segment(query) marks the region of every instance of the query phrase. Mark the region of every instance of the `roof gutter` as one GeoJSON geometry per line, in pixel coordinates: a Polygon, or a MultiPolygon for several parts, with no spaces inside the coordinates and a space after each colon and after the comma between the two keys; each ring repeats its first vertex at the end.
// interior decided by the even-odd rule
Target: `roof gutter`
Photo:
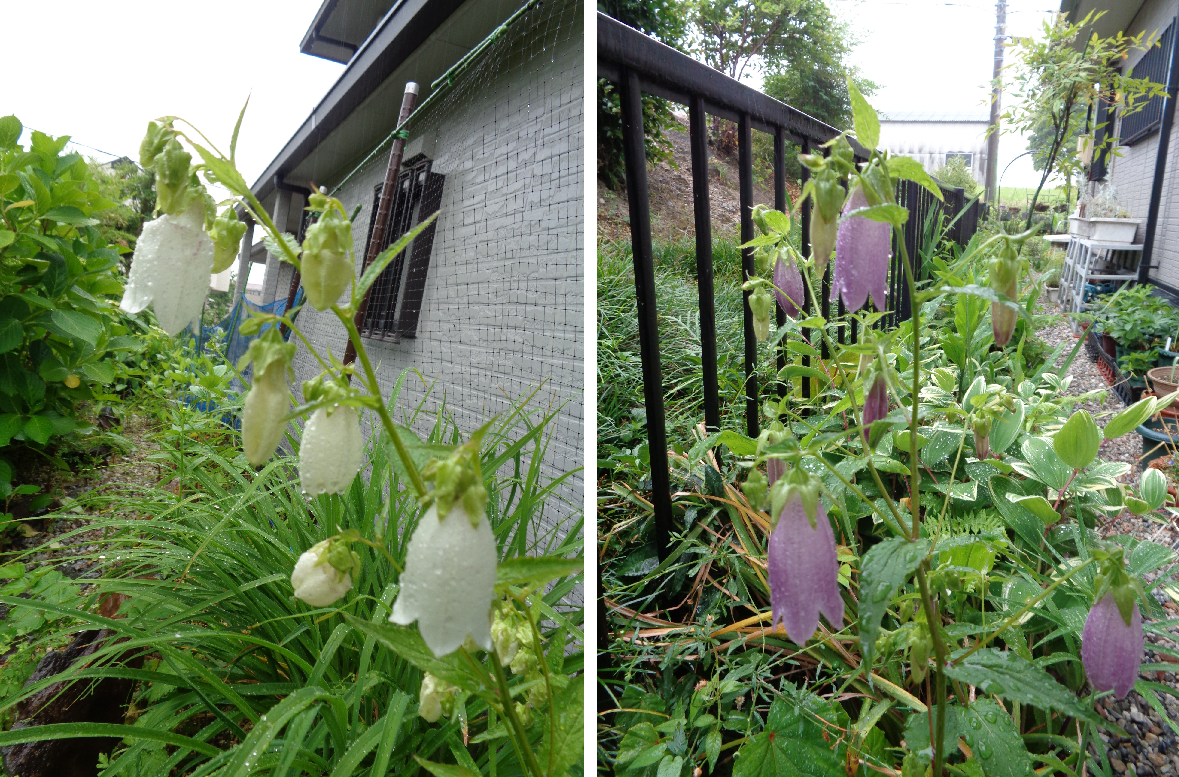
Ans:
{"type": "Polygon", "coordinates": [[[273,182],[277,176],[281,180],[304,159],[366,99],[448,18],[462,5],[463,0],[402,0],[393,6],[374,32],[358,50],[338,80],[250,188],[261,202],[275,190],[273,182]]]}
{"type": "MultiPolygon", "coordinates": [[[[1169,63],[1165,100],[1151,191],[1151,195],[1144,238],[1144,246],[1138,269],[1138,283],[1147,282],[1152,264],[1162,191],[1168,157],[1169,143],[1173,125],[1176,99],[1179,94],[1179,29],[1172,36],[1172,44],[1169,63]]],[[[1175,24],[1179,25],[1179,5],[1177,7],[1175,24]]]]}

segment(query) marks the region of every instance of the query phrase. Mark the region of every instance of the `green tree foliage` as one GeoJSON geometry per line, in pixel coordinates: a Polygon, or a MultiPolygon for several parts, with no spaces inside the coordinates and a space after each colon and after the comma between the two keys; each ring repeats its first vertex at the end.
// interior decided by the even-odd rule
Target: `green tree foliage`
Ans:
{"type": "MultiPolygon", "coordinates": [[[[686,20],[681,3],[676,0],[600,0],[598,10],[670,46],[679,48],[686,33],[686,20]]],[[[625,180],[620,99],[616,84],[599,78],[597,94],[598,130],[597,157],[599,178],[610,187],[617,190],[623,187],[625,180]]],[[[663,131],[676,123],[667,100],[644,94],[642,99],[647,160],[654,164],[671,157],[671,145],[663,131]]]]}
{"type": "Polygon", "coordinates": [[[952,186],[963,188],[968,199],[977,195],[980,187],[970,168],[961,157],[956,157],[949,160],[932,173],[934,177],[952,186]]]}
{"type": "Polygon", "coordinates": [[[115,304],[123,292],[118,250],[107,239],[96,215],[110,210],[116,204],[104,198],[87,162],[77,153],[62,154],[69,136],[55,138],[33,131],[28,149],[18,143],[24,128],[14,115],[0,118],[0,308],[0,498],[9,495],[14,463],[48,457],[53,442],[85,425],[74,419],[77,404],[97,397],[114,380],[116,352],[137,350],[137,343],[122,323],[115,304]]]}
{"type": "MultiPolygon", "coordinates": [[[[145,171],[132,161],[125,157],[108,164],[90,163],[90,175],[100,195],[115,204],[95,216],[99,221],[98,229],[109,242],[132,251],[145,222],[151,219],[155,205],[154,182],[154,171],[145,171]]],[[[126,260],[129,267],[130,256],[128,250],[126,260]]]]}
{"type": "MultiPolygon", "coordinates": [[[[1164,86],[1144,78],[1134,78],[1123,74],[1119,67],[1132,51],[1142,51],[1157,44],[1157,33],[1126,36],[1120,32],[1107,38],[1100,38],[1094,32],[1086,39],[1091,27],[1103,13],[1090,14],[1074,25],[1062,17],[1044,23],[1041,37],[1020,39],[1011,81],[1017,98],[1003,114],[1001,123],[1006,132],[1040,137],[1035,147],[1036,167],[1043,173],[1029,208],[1028,227],[1041,190],[1054,173],[1068,178],[1083,168],[1076,152],[1076,125],[1092,107],[1094,113],[1101,102],[1117,108],[1124,116],[1144,107],[1152,97],[1166,93],[1164,86]]],[[[1114,139],[1107,137],[1106,146],[1114,139]]]]}

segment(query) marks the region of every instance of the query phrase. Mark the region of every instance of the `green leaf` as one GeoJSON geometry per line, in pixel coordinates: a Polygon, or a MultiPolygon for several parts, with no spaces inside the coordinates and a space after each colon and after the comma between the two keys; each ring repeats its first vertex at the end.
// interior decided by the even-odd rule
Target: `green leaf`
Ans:
{"type": "Polygon", "coordinates": [[[776,210],[768,210],[764,215],[767,226],[774,232],[784,235],[789,235],[791,228],[791,223],[790,218],[780,211],[776,210]]]}
{"type": "Polygon", "coordinates": [[[0,117],[0,149],[6,149],[15,146],[18,141],[23,131],[23,127],[20,121],[13,115],[0,117]]]}
{"type": "Polygon", "coordinates": [[[249,95],[240,112],[233,131],[230,144],[230,161],[235,161],[236,146],[240,130],[249,101],[250,96],[249,95]]]}
{"type": "Polygon", "coordinates": [[[864,556],[860,581],[859,612],[860,640],[864,664],[871,665],[875,642],[882,618],[896,590],[907,580],[928,553],[930,544],[925,538],[912,542],[900,537],[890,537],[872,547],[864,556]]]}
{"type": "Polygon", "coordinates": [[[737,457],[756,455],[757,441],[731,430],[725,430],[720,432],[717,438],[717,444],[722,444],[728,447],[731,452],[737,457]]]}
{"type": "Polygon", "coordinates": [[[47,443],[54,431],[54,425],[52,421],[44,416],[36,415],[28,419],[25,423],[23,429],[25,436],[37,443],[43,445],[47,443]]]}
{"type": "Polygon", "coordinates": [[[1147,468],[1142,474],[1140,482],[1140,493],[1142,497],[1150,506],[1150,510],[1157,510],[1163,504],[1167,497],[1166,482],[1166,476],[1159,470],[1152,468],[1147,468]]]}
{"type": "Polygon", "coordinates": [[[572,559],[548,556],[550,557],[521,557],[505,560],[497,566],[496,586],[515,585],[531,585],[538,586],[558,578],[576,574],[584,569],[584,561],[581,557],[572,559]]]}
{"type": "MultiPolygon", "coordinates": [[[[278,258],[282,261],[289,261],[288,255],[274,238],[267,232],[263,238],[263,243],[268,253],[278,258]]],[[[294,235],[287,233],[282,233],[281,236],[283,241],[291,250],[294,256],[298,258],[301,248],[294,235]]]]}
{"type": "Polygon", "coordinates": [[[1059,458],[1074,469],[1082,469],[1093,461],[1097,454],[1101,440],[1101,433],[1088,411],[1081,409],[1075,412],[1054,436],[1053,447],[1059,458]]]}
{"type": "Polygon", "coordinates": [[[1153,397],[1147,397],[1126,408],[1113,417],[1106,425],[1104,429],[1104,437],[1108,440],[1117,438],[1135,429],[1146,421],[1155,411],[1157,400],[1153,397]]]}
{"type": "Polygon", "coordinates": [[[759,235],[747,242],[740,244],[738,248],[753,248],[770,245],[775,245],[781,241],[781,237],[776,234],[769,234],[767,235],[759,235]]]}
{"type": "Polygon", "coordinates": [[[993,503],[1010,527],[1031,547],[1038,548],[1043,538],[1043,523],[1023,505],[1012,499],[1025,496],[1017,481],[1003,475],[994,475],[989,478],[988,485],[992,495],[993,503]]]}
{"type": "Polygon", "coordinates": [[[800,705],[791,710],[792,703],[779,696],[772,705],[765,730],[753,737],[738,751],[733,768],[733,777],[847,777],[843,765],[829,742],[824,739],[822,726],[810,719],[800,705]]]}
{"type": "Polygon", "coordinates": [[[361,300],[367,291],[393,259],[403,251],[414,238],[434,222],[440,212],[435,212],[416,226],[379,254],[376,258],[364,271],[357,287],[357,298],[361,300]]]}
{"type": "Polygon", "coordinates": [[[89,722],[85,723],[61,723],[27,727],[0,733],[0,745],[5,747],[16,744],[77,738],[107,737],[137,739],[161,742],[194,751],[210,757],[220,755],[222,751],[207,743],[167,731],[141,726],[89,722]]]}
{"type": "MultiPolygon", "coordinates": [[[[981,698],[972,703],[968,710],[952,704],[946,708],[944,752],[957,751],[954,745],[960,737],[971,747],[986,777],[1030,777],[1032,773],[1032,760],[1012,719],[993,699],[981,698]]],[[[927,765],[930,761],[929,715],[918,713],[910,717],[904,736],[907,748],[927,765]]]]}
{"type": "Polygon", "coordinates": [[[74,226],[92,226],[101,223],[96,219],[89,218],[81,209],[73,206],[59,206],[51,209],[45,213],[43,217],[61,223],[74,226]]]}
{"type": "Polygon", "coordinates": [[[559,775],[565,774],[573,764],[580,763],[583,747],[584,705],[583,700],[584,684],[580,682],[571,682],[567,687],[555,696],[552,709],[556,712],[556,732],[545,722],[542,742],[537,754],[538,761],[546,774],[559,775]]]}
{"type": "Polygon", "coordinates": [[[39,376],[48,383],[59,382],[64,381],[70,373],[69,368],[64,365],[59,359],[54,356],[49,356],[44,359],[38,367],[37,371],[39,376]]]}
{"type": "Polygon", "coordinates": [[[1059,683],[1044,670],[1013,652],[987,648],[966,657],[961,663],[951,663],[946,666],[947,675],[964,683],[976,686],[979,691],[1043,709],[1053,709],[1100,726],[1101,720],[1067,688],[1059,683]]]}
{"type": "Polygon", "coordinates": [[[1015,440],[1021,431],[1025,417],[1025,410],[1023,402],[1018,399],[1014,399],[1014,409],[1007,411],[993,422],[989,438],[990,447],[993,453],[1003,453],[1015,440]]]}
{"type": "Polygon", "coordinates": [[[235,195],[246,198],[250,193],[249,187],[232,162],[225,160],[199,144],[192,142],[192,146],[196,149],[202,160],[218,182],[235,195]]]}
{"type": "Polygon", "coordinates": [[[55,309],[49,311],[38,319],[37,323],[53,333],[71,340],[81,340],[95,346],[104,329],[100,323],[86,314],[69,310],[55,309]]]}
{"type": "Polygon", "coordinates": [[[115,374],[113,364],[108,361],[102,361],[98,362],[88,362],[81,365],[79,369],[84,376],[92,382],[103,385],[107,385],[113,382],[115,374]]]}
{"type": "Polygon", "coordinates": [[[428,672],[450,683],[473,693],[483,689],[483,678],[473,674],[471,668],[462,658],[459,652],[452,653],[440,659],[433,655],[416,629],[385,623],[374,623],[345,613],[344,617],[350,625],[378,642],[424,672],[428,672]]]}
{"type": "Polygon", "coordinates": [[[932,295],[951,294],[963,294],[982,298],[996,304],[1001,304],[1017,312],[1018,316],[1034,327],[1031,315],[1025,307],[1015,300],[997,292],[989,287],[976,284],[966,284],[961,286],[945,286],[932,290],[932,295]]]}
{"type": "Polygon", "coordinates": [[[944,196],[941,189],[920,163],[911,157],[901,156],[890,156],[887,163],[888,173],[892,178],[912,180],[923,186],[940,201],[944,202],[944,196]]]}
{"type": "MultiPolygon", "coordinates": [[[[433,459],[444,459],[454,450],[454,446],[428,443],[423,442],[410,428],[394,424],[401,442],[408,451],[411,460],[419,472],[433,459]]],[[[387,433],[382,430],[380,439],[386,448],[386,453],[395,472],[402,483],[412,483],[410,476],[387,433]]]]}
{"type": "Polygon", "coordinates": [[[1060,520],[1060,515],[1045,497],[1037,495],[1018,497],[1009,495],[1008,499],[1019,504],[1041,520],[1047,528],[1060,520]]]}
{"type": "MultiPolygon", "coordinates": [[[[24,425],[24,419],[19,414],[5,414],[0,416],[0,448],[8,445],[11,438],[22,430],[24,425]]],[[[11,471],[7,477],[0,477],[0,480],[11,480],[11,471]]],[[[8,465],[0,460],[6,468],[8,465]]]]}
{"type": "Polygon", "coordinates": [[[828,376],[821,370],[817,368],[791,364],[783,367],[778,373],[777,378],[781,381],[790,380],[796,377],[815,378],[825,382],[828,380],[828,376]]]}
{"type": "Polygon", "coordinates": [[[15,233],[9,230],[0,228],[0,250],[12,244],[15,240],[15,233]]]}
{"type": "Polygon", "coordinates": [[[878,115],[858,89],[852,79],[848,77],[847,84],[853,115],[853,122],[857,141],[868,150],[874,150],[879,145],[880,124],[878,115]]]}
{"type": "Polygon", "coordinates": [[[20,345],[23,341],[23,327],[20,321],[14,318],[7,318],[0,321],[0,353],[4,353],[12,350],[20,345]]]}
{"type": "Polygon", "coordinates": [[[478,775],[461,766],[449,764],[443,764],[427,761],[414,753],[413,759],[425,770],[435,777],[480,777],[478,775]]]}
{"type": "Polygon", "coordinates": [[[1057,455],[1052,445],[1042,438],[1035,437],[1026,439],[1021,447],[1025,459],[1037,477],[1050,488],[1059,491],[1064,488],[1072,474],[1072,468],[1057,455]]]}

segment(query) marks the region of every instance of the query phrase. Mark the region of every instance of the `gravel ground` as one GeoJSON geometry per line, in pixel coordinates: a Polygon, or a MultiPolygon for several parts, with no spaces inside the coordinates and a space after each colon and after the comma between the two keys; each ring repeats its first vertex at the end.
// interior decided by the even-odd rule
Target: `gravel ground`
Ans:
{"type": "MultiPolygon", "coordinates": [[[[1098,703],[1099,713],[1125,730],[1129,738],[1105,733],[1102,737],[1110,764],[1117,774],[1158,775],[1179,775],[1179,699],[1164,693],[1156,694],[1167,712],[1165,719],[1135,690],[1121,700],[1109,697],[1098,703]]],[[[1073,396],[1090,395],[1079,405],[1094,415],[1100,425],[1125,407],[1098,370],[1096,364],[1082,346],[1067,373],[1073,379],[1066,392],[1073,396]]],[[[1124,512],[1099,527],[1104,536],[1131,535],[1179,550],[1179,532],[1173,520],[1165,522],[1124,512]]],[[[1166,629],[1170,638],[1149,634],[1141,678],[1179,689],[1176,659],[1152,650],[1152,646],[1161,645],[1171,650],[1179,650],[1179,626],[1166,629]]],[[[1131,433],[1117,439],[1102,441],[1099,455],[1105,460],[1127,462],[1133,469],[1121,480],[1136,484],[1140,476],[1141,437],[1131,433]]],[[[1077,341],[1067,320],[1062,318],[1038,333],[1052,347],[1066,342],[1065,356],[1077,341]]],[[[1171,618],[1179,616],[1179,606],[1157,588],[1154,594],[1171,618]]],[[[1056,311],[1043,297],[1040,302],[1041,312],[1056,311]]],[[[1159,574],[1174,575],[1174,570],[1165,566],[1159,574]]],[[[1147,576],[1152,583],[1158,574],[1147,576]]],[[[1091,752],[1097,753],[1096,742],[1091,752]]]]}

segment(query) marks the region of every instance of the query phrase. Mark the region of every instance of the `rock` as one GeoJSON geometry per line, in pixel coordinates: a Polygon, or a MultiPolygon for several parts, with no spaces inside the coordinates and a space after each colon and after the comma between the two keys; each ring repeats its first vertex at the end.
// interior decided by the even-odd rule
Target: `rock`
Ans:
{"type": "Polygon", "coordinates": [[[1112,757],[1109,759],[1111,765],[1115,771],[1119,773],[1123,773],[1126,771],[1126,767],[1123,761],[1116,757],[1112,757]]]}
{"type": "Polygon", "coordinates": [[[1153,731],[1149,731],[1143,736],[1143,741],[1149,744],[1153,744],[1158,741],[1158,737],[1153,731]]]}
{"type": "MultiPolygon", "coordinates": [[[[106,678],[99,681],[83,680],[68,685],[62,681],[49,685],[16,706],[13,730],[48,724],[80,722],[123,723],[134,680],[119,678],[106,678]]],[[[24,777],[94,777],[99,753],[108,752],[121,740],[117,738],[75,738],[20,744],[2,748],[4,766],[8,774],[24,777]]],[[[64,651],[46,653],[25,687],[64,672],[76,663],[86,661],[116,636],[116,631],[82,631],[64,651]]],[[[143,662],[142,655],[125,655],[119,660],[131,668],[140,668],[143,662]]]]}

